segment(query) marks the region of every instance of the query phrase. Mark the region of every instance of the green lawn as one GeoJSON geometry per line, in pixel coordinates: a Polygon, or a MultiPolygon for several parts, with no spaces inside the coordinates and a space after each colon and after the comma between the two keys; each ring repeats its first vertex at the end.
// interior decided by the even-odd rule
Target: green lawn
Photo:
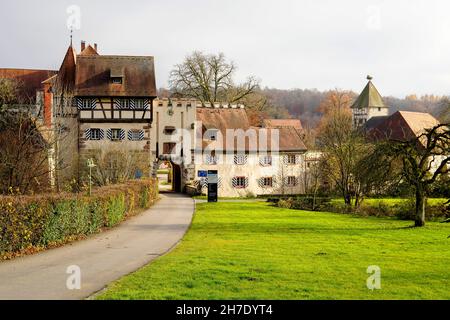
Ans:
{"type": "Polygon", "coordinates": [[[450,299],[450,238],[450,224],[429,223],[424,229],[410,228],[412,222],[390,219],[370,218],[324,213],[317,213],[275,208],[265,203],[227,203],[209,204],[198,204],[192,227],[180,245],[171,252],[135,273],[125,277],[114,283],[98,299],[450,299]],[[381,268],[382,290],[369,291],[366,286],[367,268],[371,265],[377,265],[381,268]]]}

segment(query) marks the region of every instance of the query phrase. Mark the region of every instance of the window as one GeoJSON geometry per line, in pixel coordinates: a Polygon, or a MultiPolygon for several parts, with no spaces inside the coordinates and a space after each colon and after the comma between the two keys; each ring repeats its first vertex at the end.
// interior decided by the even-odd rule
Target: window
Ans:
{"type": "Polygon", "coordinates": [[[286,159],[287,164],[294,165],[296,164],[296,155],[288,155],[287,154],[286,159]]]}
{"type": "Polygon", "coordinates": [[[206,132],[205,136],[206,136],[205,138],[210,140],[211,141],[216,141],[217,139],[218,130],[210,129],[206,132]]]}
{"type": "Polygon", "coordinates": [[[217,163],[218,157],[215,155],[206,155],[205,160],[205,164],[210,165],[216,165],[217,163]]]}
{"type": "Polygon", "coordinates": [[[272,156],[261,156],[260,159],[260,165],[263,166],[271,166],[272,164],[272,156]]]}
{"type": "Polygon", "coordinates": [[[262,187],[272,187],[273,185],[273,178],[271,177],[265,177],[261,179],[261,183],[262,187]]]}
{"type": "Polygon", "coordinates": [[[133,141],[140,141],[144,140],[144,131],[142,130],[129,130],[128,133],[128,140],[133,141]]]}
{"type": "Polygon", "coordinates": [[[378,107],[378,111],[381,112],[381,107],[378,107]]]}
{"type": "Polygon", "coordinates": [[[86,110],[95,109],[97,101],[97,99],[89,99],[79,98],[75,101],[77,101],[77,108],[81,110],[86,110]]]}
{"type": "Polygon", "coordinates": [[[232,183],[234,188],[242,189],[247,188],[248,184],[248,179],[247,177],[239,176],[240,177],[235,177],[232,179],[232,183]]]}
{"type": "Polygon", "coordinates": [[[96,128],[92,128],[90,131],[90,140],[101,140],[101,135],[102,137],[101,130],[101,129],[96,128]]]}
{"type": "Polygon", "coordinates": [[[167,154],[165,155],[171,154],[175,154],[176,150],[176,143],[164,143],[163,146],[163,154],[167,154]]]}
{"type": "Polygon", "coordinates": [[[118,141],[122,140],[121,137],[121,131],[123,130],[119,129],[111,129],[111,141],[118,141]]]}
{"type": "Polygon", "coordinates": [[[114,78],[110,78],[112,79],[112,83],[115,84],[122,84],[122,78],[120,77],[112,77],[114,78]]]}
{"type": "Polygon", "coordinates": [[[239,165],[243,165],[247,163],[247,155],[235,155],[234,158],[234,164],[239,165]]]}
{"type": "Polygon", "coordinates": [[[103,140],[104,136],[104,132],[102,129],[96,128],[89,128],[85,130],[85,136],[86,140],[103,140]]]}
{"type": "Polygon", "coordinates": [[[164,134],[169,135],[173,135],[175,133],[176,129],[175,127],[171,126],[166,126],[164,129],[164,134]]]}
{"type": "Polygon", "coordinates": [[[289,186],[296,186],[297,184],[297,180],[295,176],[288,176],[286,179],[286,185],[289,186]]]}

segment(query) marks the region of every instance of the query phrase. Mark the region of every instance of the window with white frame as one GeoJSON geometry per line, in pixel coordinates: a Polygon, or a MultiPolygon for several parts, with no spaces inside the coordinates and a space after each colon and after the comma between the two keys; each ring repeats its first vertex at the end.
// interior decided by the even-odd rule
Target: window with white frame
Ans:
{"type": "Polygon", "coordinates": [[[247,163],[247,159],[248,159],[247,155],[234,155],[234,164],[237,165],[245,165],[247,163]]]}
{"type": "Polygon", "coordinates": [[[267,155],[265,156],[261,156],[260,159],[260,165],[263,166],[271,166],[272,164],[272,156],[267,155]]]}

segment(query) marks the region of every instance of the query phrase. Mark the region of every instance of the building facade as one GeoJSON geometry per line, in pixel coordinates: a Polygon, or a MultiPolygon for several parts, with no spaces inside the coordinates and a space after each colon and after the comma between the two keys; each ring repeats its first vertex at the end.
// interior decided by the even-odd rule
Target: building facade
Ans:
{"type": "MultiPolygon", "coordinates": [[[[205,105],[193,99],[158,99],[157,95],[153,57],[105,55],[99,54],[97,45],[91,46],[82,42],[79,54],[71,44],[58,71],[40,71],[38,81],[33,76],[33,85],[40,81],[41,87],[35,89],[39,119],[45,126],[50,140],[55,141],[49,155],[50,178],[52,185],[59,185],[68,180],[85,180],[88,171],[87,160],[92,158],[97,166],[95,171],[100,182],[107,183],[117,178],[119,168],[129,177],[155,176],[160,163],[170,163],[173,174],[173,191],[184,192],[187,186],[193,187],[200,191],[205,191],[207,180],[204,173],[209,170],[217,170],[219,174],[219,196],[254,196],[274,194],[299,194],[307,191],[307,173],[309,164],[319,160],[308,155],[307,150],[302,140],[302,128],[300,120],[286,119],[267,119],[260,128],[251,126],[244,106],[223,104],[205,105]]],[[[14,72],[19,75],[30,74],[24,70],[14,72]]]]}

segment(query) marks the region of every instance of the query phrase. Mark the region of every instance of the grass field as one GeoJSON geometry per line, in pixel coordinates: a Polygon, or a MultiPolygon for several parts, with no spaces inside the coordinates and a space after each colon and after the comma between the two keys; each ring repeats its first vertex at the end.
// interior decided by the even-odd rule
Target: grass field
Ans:
{"type": "Polygon", "coordinates": [[[429,223],[425,228],[411,228],[412,222],[378,218],[364,218],[355,216],[297,211],[272,207],[265,203],[227,203],[209,204],[198,204],[191,229],[177,248],[144,268],[114,283],[98,299],[450,299],[450,238],[450,224],[429,223]],[[381,268],[381,290],[370,291],[366,288],[367,267],[375,264],[381,268]]]}

